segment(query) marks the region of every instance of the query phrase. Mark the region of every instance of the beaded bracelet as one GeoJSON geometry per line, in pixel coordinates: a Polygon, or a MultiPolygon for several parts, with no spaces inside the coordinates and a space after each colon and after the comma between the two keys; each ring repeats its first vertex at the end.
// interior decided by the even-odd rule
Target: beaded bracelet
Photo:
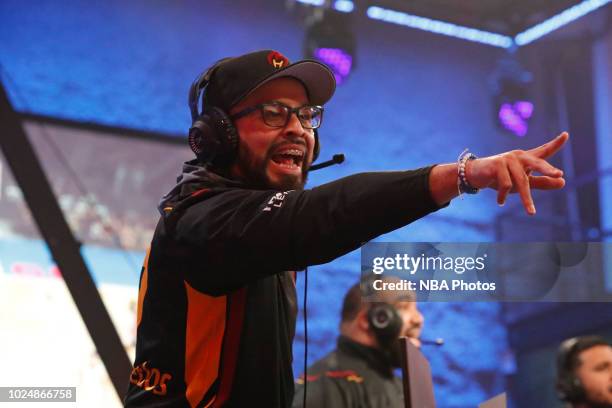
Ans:
{"type": "Polygon", "coordinates": [[[475,160],[477,157],[466,148],[459,156],[457,161],[458,167],[458,175],[457,184],[459,196],[463,193],[470,194],[477,194],[479,191],[479,189],[474,187],[468,182],[465,174],[466,164],[469,160],[475,160]]]}

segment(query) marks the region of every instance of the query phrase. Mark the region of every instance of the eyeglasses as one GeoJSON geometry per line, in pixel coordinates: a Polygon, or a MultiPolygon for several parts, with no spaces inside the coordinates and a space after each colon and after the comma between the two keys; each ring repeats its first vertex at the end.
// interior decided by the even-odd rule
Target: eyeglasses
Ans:
{"type": "Polygon", "coordinates": [[[262,118],[265,124],[271,127],[280,128],[287,126],[289,122],[291,115],[295,113],[303,128],[308,129],[317,129],[321,125],[324,107],[313,105],[309,105],[293,108],[278,102],[272,103],[264,103],[247,108],[230,116],[231,120],[235,120],[241,118],[257,110],[261,111],[262,118]]]}

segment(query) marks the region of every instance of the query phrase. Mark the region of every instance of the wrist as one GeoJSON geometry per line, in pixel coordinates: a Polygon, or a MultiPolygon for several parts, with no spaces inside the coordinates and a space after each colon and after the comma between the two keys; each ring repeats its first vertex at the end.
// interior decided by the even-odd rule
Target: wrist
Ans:
{"type": "Polygon", "coordinates": [[[440,164],[433,166],[429,175],[429,186],[430,194],[434,202],[439,206],[445,205],[458,195],[457,182],[456,183],[457,171],[457,167],[455,163],[448,163],[446,164],[440,164]]]}
{"type": "Polygon", "coordinates": [[[475,161],[479,159],[472,159],[474,160],[469,160],[466,162],[465,171],[465,177],[467,184],[475,188],[480,189],[480,187],[477,187],[476,183],[474,183],[473,170],[475,162],[475,161]]]}

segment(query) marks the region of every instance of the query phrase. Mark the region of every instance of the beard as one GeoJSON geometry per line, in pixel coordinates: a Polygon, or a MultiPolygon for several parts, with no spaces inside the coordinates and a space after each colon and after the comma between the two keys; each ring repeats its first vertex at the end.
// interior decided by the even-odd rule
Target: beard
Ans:
{"type": "Polygon", "coordinates": [[[377,349],[382,353],[382,357],[387,365],[393,368],[401,368],[403,359],[402,356],[401,345],[398,337],[377,336],[378,345],[377,349]]]}
{"type": "Polygon", "coordinates": [[[264,158],[260,160],[254,155],[250,149],[241,150],[237,165],[243,177],[242,178],[247,185],[256,189],[272,189],[285,191],[290,190],[302,190],[307,182],[308,172],[309,167],[305,156],[301,166],[301,174],[299,177],[292,174],[281,174],[275,181],[271,180],[266,171],[272,160],[272,154],[282,143],[270,146],[264,158]]]}
{"type": "Polygon", "coordinates": [[[595,401],[587,397],[585,401],[585,407],[592,408],[612,408],[612,403],[595,401]]]}
{"type": "MultiPolygon", "coordinates": [[[[385,339],[381,342],[381,339],[378,339],[379,343],[379,348],[384,354],[388,364],[394,368],[402,368],[404,360],[401,343],[399,337],[395,338],[385,339]]],[[[406,333],[401,336],[407,337],[406,333]]],[[[408,338],[409,343],[411,338],[408,338]]],[[[418,336],[414,337],[418,339],[418,336]]]]}

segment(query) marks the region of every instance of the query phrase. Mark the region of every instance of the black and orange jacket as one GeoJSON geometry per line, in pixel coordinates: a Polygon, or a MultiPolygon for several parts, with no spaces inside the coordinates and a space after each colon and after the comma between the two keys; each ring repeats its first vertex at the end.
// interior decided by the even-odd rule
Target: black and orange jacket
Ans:
{"type": "Polygon", "coordinates": [[[430,197],[428,185],[430,167],[404,172],[366,173],[351,176],[308,190],[282,192],[249,189],[199,168],[193,171],[194,163],[187,163],[182,182],[161,204],[164,214],[158,224],[141,272],[137,318],[138,322],[136,356],[125,401],[125,407],[290,407],[293,398],[292,347],[297,311],[294,273],[310,265],[328,262],[359,247],[362,243],[407,224],[439,208],[430,197]]]}
{"type": "Polygon", "coordinates": [[[303,408],[304,388],[303,384],[307,380],[306,397],[306,407],[327,408],[404,408],[403,388],[401,379],[394,374],[393,368],[387,355],[376,348],[364,346],[346,337],[339,336],[336,349],[308,368],[308,375],[306,379],[302,376],[296,381],[298,385],[294,399],[293,408],[303,408]]]}

